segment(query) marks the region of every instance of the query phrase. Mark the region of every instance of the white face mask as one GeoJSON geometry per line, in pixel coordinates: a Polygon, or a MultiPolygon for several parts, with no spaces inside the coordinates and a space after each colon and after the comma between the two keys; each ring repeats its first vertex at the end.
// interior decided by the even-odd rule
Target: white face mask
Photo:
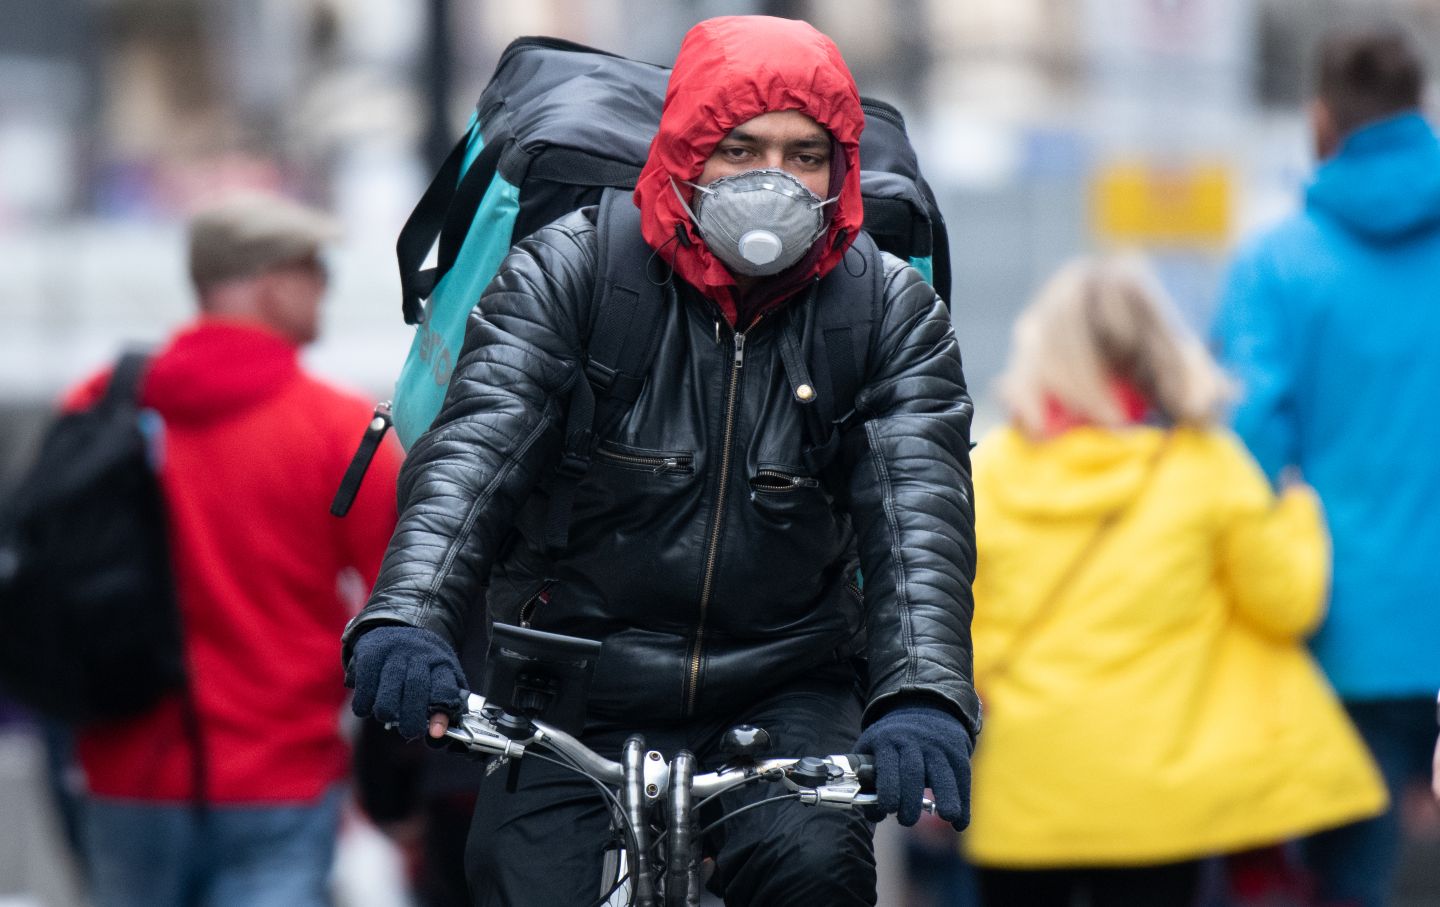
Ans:
{"type": "Polygon", "coordinates": [[[793,175],[778,169],[757,169],[716,180],[704,186],[687,182],[697,193],[696,208],[692,211],[672,179],[672,187],[698,229],[707,247],[736,274],[747,276],[768,276],[777,274],[800,260],[825,230],[824,208],[839,197],[822,200],[793,175]]]}

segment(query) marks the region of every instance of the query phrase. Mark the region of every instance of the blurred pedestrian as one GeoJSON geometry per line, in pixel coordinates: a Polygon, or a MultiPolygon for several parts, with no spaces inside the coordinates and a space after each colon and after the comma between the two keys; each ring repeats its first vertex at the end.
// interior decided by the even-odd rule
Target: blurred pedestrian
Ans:
{"type": "Polygon", "coordinates": [[[977,686],[986,705],[986,727],[976,752],[973,823],[964,840],[987,907],[1068,907],[1076,896],[1095,907],[1181,907],[1195,902],[1206,855],[1260,845],[1379,812],[1385,800],[1378,774],[1300,641],[1320,617],[1326,570],[1325,536],[1316,499],[1308,487],[1292,485],[1277,499],[1237,440],[1213,426],[1228,383],[1197,341],[1184,335],[1161,292],[1139,267],[1111,259],[1071,263],[1050,281],[1018,321],[1001,391],[1011,422],[982,441],[975,455],[978,555],[974,630],[977,686]]]}
{"type": "MultiPolygon", "coordinates": [[[[1440,801],[1440,737],[1437,737],[1435,748],[1432,758],[1432,767],[1431,786],[1432,792],[1438,801],[1440,801]]],[[[1437,705],[1437,716],[1440,716],[1440,705],[1437,705]]]]}
{"type": "MultiPolygon", "coordinates": [[[[1328,614],[1313,648],[1384,773],[1394,805],[1407,787],[1429,778],[1435,693],[1440,687],[1440,607],[1435,599],[1440,580],[1440,462],[1433,453],[1440,444],[1440,304],[1440,139],[1419,112],[1424,75],[1419,55],[1404,33],[1387,29],[1349,29],[1328,34],[1319,49],[1318,94],[1309,111],[1320,165],[1305,194],[1304,209],[1243,247],[1234,264],[1214,332],[1221,357],[1242,382],[1243,398],[1234,416],[1235,429],[1273,480],[1292,466],[1319,492],[1333,539],[1334,573],[1328,614]]],[[[1398,854],[1400,819],[1394,807],[1382,817],[1317,837],[1306,846],[1324,903],[1382,906],[1391,888],[1398,854]]]]}
{"type": "MultiPolygon", "coordinates": [[[[369,588],[393,527],[398,452],[383,449],[349,517],[338,521],[327,509],[370,411],[367,404],[306,374],[298,364],[299,349],[316,338],[327,277],[320,253],[335,231],[329,218],[278,196],[234,196],[198,214],[189,224],[189,267],[201,314],[154,355],[143,380],[140,401],[163,419],[160,478],[166,506],[188,677],[187,689],[134,718],[89,725],[81,730],[77,750],[92,799],[86,811],[86,838],[97,907],[328,905],[328,882],[349,754],[339,728],[345,692],[333,642],[353,608],[342,594],[343,574],[356,570],[369,588]]],[[[82,408],[101,396],[109,375],[100,375],[78,390],[69,403],[82,408]]]]}

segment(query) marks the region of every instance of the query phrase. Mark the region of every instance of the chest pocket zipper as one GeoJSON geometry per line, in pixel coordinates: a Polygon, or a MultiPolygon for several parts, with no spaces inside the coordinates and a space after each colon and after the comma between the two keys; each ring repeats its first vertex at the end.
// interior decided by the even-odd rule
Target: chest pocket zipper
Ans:
{"type": "Polygon", "coordinates": [[[595,451],[595,457],[623,466],[640,469],[650,469],[656,476],[674,472],[690,473],[693,469],[693,456],[688,454],[667,454],[645,455],[599,447],[595,451]]]}
{"type": "Polygon", "coordinates": [[[550,591],[554,584],[554,580],[547,580],[520,607],[518,618],[521,627],[529,628],[531,621],[538,606],[549,601],[550,591]]]}
{"type": "Polygon", "coordinates": [[[802,488],[813,488],[818,487],[819,481],[813,477],[791,474],[771,469],[763,469],[758,471],[750,484],[753,492],[768,493],[787,493],[796,491],[802,488]]]}

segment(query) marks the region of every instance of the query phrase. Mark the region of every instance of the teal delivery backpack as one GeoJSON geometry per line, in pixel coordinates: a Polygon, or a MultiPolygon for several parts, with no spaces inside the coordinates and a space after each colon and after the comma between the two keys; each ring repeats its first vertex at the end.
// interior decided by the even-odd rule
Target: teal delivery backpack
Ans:
{"type": "MultiPolygon", "coordinates": [[[[338,516],[346,513],[372,454],[392,422],[405,449],[429,428],[440,409],[463,341],[467,319],[513,243],[571,211],[599,203],[605,190],[633,190],[658,126],[669,70],[552,37],[525,37],[514,40],[502,54],[467,129],[439,169],[396,240],[404,320],[417,330],[397,380],[392,403],[379,406],[331,508],[338,516]],[[435,266],[423,267],[433,250],[435,266]]],[[[878,247],[913,263],[948,302],[950,277],[947,234],[932,191],[921,175],[899,111],[881,101],[862,100],[867,123],[860,142],[866,231],[878,247]]],[[[643,376],[646,362],[631,362],[623,370],[643,376]]]]}
{"type": "Polygon", "coordinates": [[[397,244],[405,322],[417,325],[415,340],[396,384],[392,416],[401,442],[407,449],[438,413],[463,338],[466,319],[512,244],[572,210],[598,203],[602,188],[633,189],[657,126],[668,70],[555,39],[521,37],[506,49],[479,101],[469,129],[447,159],[402,231],[397,244]],[[438,238],[437,267],[422,271],[420,264],[438,238]]]}

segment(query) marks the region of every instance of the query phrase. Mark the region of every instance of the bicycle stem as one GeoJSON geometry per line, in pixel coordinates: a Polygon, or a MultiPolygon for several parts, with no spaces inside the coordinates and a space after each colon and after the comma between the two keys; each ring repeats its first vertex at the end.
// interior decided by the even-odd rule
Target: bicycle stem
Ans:
{"type": "Polygon", "coordinates": [[[699,907],[699,875],[696,869],[696,844],[691,814],[691,786],[696,763],[695,757],[688,750],[682,750],[672,759],[669,783],[669,809],[670,837],[665,884],[666,904],[699,907]]]}
{"type": "Polygon", "coordinates": [[[655,893],[653,869],[650,860],[650,828],[645,816],[646,795],[644,781],[644,761],[646,757],[643,738],[636,734],[627,739],[622,752],[624,778],[622,801],[626,814],[623,818],[632,829],[632,836],[626,836],[627,863],[632,880],[635,907],[655,907],[655,893]]]}

